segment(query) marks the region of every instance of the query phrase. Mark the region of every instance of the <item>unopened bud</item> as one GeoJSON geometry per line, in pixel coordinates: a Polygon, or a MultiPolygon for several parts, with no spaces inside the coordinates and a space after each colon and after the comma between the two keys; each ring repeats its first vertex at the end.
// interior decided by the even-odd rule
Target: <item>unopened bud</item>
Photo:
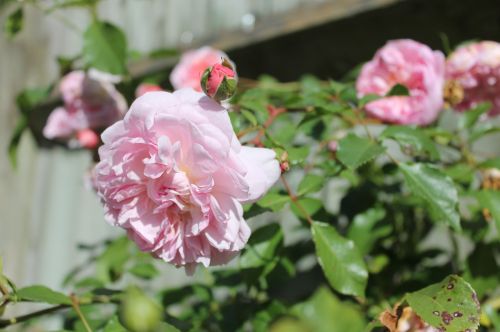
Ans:
{"type": "Polygon", "coordinates": [[[215,64],[205,70],[201,78],[201,86],[205,94],[211,98],[219,102],[229,99],[235,94],[237,85],[237,78],[236,73],[231,63],[227,59],[223,59],[222,63],[215,64]]]}
{"type": "Polygon", "coordinates": [[[288,152],[286,151],[281,155],[280,160],[280,167],[281,173],[283,173],[287,172],[290,168],[288,157],[288,152]]]}
{"type": "Polygon", "coordinates": [[[100,142],[100,138],[96,132],[90,129],[81,129],[83,130],[79,130],[76,134],[76,137],[78,141],[79,146],[88,149],[93,149],[97,148],[100,142]]]}

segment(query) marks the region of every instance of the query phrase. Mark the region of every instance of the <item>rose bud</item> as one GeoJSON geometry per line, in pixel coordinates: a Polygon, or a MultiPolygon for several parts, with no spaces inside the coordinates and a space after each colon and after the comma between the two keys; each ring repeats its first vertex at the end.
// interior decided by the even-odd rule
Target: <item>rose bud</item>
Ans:
{"type": "Polygon", "coordinates": [[[80,146],[87,149],[94,149],[98,146],[100,142],[100,138],[96,132],[90,129],[83,129],[76,132],[76,139],[77,139],[80,146]]]}
{"type": "Polygon", "coordinates": [[[218,102],[226,100],[232,97],[236,91],[237,81],[236,73],[233,68],[232,64],[226,59],[223,59],[222,63],[216,64],[206,69],[201,78],[201,85],[205,94],[218,102]]]}
{"type": "Polygon", "coordinates": [[[135,97],[137,98],[145,94],[146,93],[156,91],[163,91],[163,88],[160,86],[155,84],[147,83],[142,83],[140,84],[139,84],[135,91],[135,97]]]}

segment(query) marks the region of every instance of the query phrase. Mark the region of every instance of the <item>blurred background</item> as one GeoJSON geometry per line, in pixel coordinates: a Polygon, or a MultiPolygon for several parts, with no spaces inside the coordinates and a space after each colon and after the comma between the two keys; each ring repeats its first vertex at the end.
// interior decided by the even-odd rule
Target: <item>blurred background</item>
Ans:
{"type": "MultiPolygon", "coordinates": [[[[127,35],[130,49],[142,52],[173,48],[181,50],[208,44],[225,50],[237,65],[239,76],[253,78],[265,73],[284,81],[293,80],[309,72],[323,78],[341,78],[360,62],[368,60],[388,39],[412,38],[446,52],[461,41],[473,39],[500,40],[500,2],[495,0],[238,0],[106,0],[99,5],[99,16],[121,27],[127,35]]],[[[7,146],[16,123],[17,113],[14,99],[22,89],[46,85],[57,80],[59,72],[56,56],[70,57],[78,53],[82,46],[81,33],[91,20],[87,12],[76,9],[63,9],[46,16],[42,9],[49,1],[38,1],[40,8],[31,5],[25,12],[25,24],[21,33],[11,40],[0,33],[0,150],[3,154],[0,160],[0,254],[3,258],[5,272],[20,285],[40,283],[59,288],[62,282],[61,277],[82,259],[76,247],[78,243],[95,243],[120,231],[103,222],[102,209],[94,193],[85,188],[82,175],[91,163],[87,152],[68,151],[62,148],[38,149],[37,144],[27,132],[22,138],[17,169],[13,169],[7,158],[7,146]]],[[[132,72],[138,74],[168,69],[175,62],[160,60],[139,60],[130,64],[132,72]]],[[[0,8],[0,26],[15,6],[15,1],[2,1],[0,8]]],[[[172,282],[185,276],[183,270],[172,273],[172,282]]]]}

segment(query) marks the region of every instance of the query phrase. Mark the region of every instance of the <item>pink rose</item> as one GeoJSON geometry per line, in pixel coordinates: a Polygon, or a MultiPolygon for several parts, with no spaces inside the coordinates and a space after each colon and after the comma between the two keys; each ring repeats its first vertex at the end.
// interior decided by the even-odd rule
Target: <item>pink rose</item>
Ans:
{"type": "Polygon", "coordinates": [[[170,80],[174,89],[192,88],[200,93],[202,90],[200,82],[203,72],[209,67],[217,63],[220,63],[222,58],[227,58],[227,56],[224,52],[207,46],[194,50],[188,51],[181,56],[180,60],[171,73],[170,80]]]}
{"type": "Polygon", "coordinates": [[[163,92],[150,92],[136,99],[124,119],[107,128],[102,135],[103,143],[99,150],[101,160],[95,169],[98,192],[104,204],[106,221],[124,228],[141,249],[177,266],[186,266],[188,272],[192,272],[198,262],[206,266],[226,263],[243,248],[251,232],[243,217],[242,204],[259,199],[280,177],[280,169],[273,150],[241,146],[234,133],[227,110],[203,94],[189,89],[182,89],[173,93],[163,92]]]}
{"type": "Polygon", "coordinates": [[[90,129],[85,129],[77,131],[76,136],[77,141],[78,141],[80,146],[87,149],[96,149],[100,142],[99,135],[94,131],[90,129]]]}
{"type": "Polygon", "coordinates": [[[60,107],[54,110],[49,117],[43,131],[44,136],[49,139],[62,138],[68,139],[76,135],[77,132],[88,129],[97,130],[102,129],[112,124],[122,118],[127,109],[127,105],[125,99],[115,88],[113,84],[107,81],[99,80],[88,74],[82,71],[74,71],[62,78],[60,85],[60,90],[64,103],[64,107],[60,107]]]}
{"type": "Polygon", "coordinates": [[[137,98],[145,94],[146,93],[156,91],[163,91],[162,87],[159,86],[159,85],[148,83],[142,83],[136,88],[135,93],[135,97],[137,98]]]}
{"type": "Polygon", "coordinates": [[[222,101],[230,98],[236,93],[237,79],[236,74],[230,62],[223,58],[222,63],[218,63],[206,69],[202,76],[201,81],[202,90],[211,98],[217,101],[222,101]]]}
{"type": "Polygon", "coordinates": [[[478,104],[484,102],[492,102],[493,108],[488,115],[495,115],[500,114],[500,44],[492,41],[483,41],[481,42],[468,44],[459,48],[451,54],[446,63],[446,78],[457,82],[464,91],[464,99],[454,107],[458,110],[463,111],[474,107],[478,104]]]}
{"type": "Polygon", "coordinates": [[[443,104],[444,72],[445,63],[443,54],[438,51],[433,51],[427,46],[412,40],[405,39],[390,41],[378,51],[373,59],[364,65],[356,83],[359,98],[372,93],[383,97],[397,84],[401,84],[407,87],[409,91],[409,96],[395,96],[385,97],[368,103],[365,108],[368,113],[384,121],[393,123],[425,125],[434,121],[442,108],[443,104]]]}

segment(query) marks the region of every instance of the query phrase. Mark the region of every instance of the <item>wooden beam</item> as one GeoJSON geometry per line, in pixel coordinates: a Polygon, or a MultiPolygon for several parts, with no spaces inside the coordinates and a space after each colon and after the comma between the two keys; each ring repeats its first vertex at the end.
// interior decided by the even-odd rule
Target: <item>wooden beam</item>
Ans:
{"type": "MultiPolygon", "coordinates": [[[[264,17],[256,22],[254,29],[248,32],[239,29],[222,33],[212,38],[206,39],[199,43],[195,43],[192,47],[194,48],[206,45],[211,45],[216,48],[229,51],[271,39],[283,35],[320,25],[334,20],[351,16],[361,12],[383,7],[400,1],[402,0],[336,0],[313,6],[304,5],[283,14],[264,17]]],[[[167,59],[144,60],[140,60],[129,65],[130,72],[133,77],[139,77],[155,73],[172,67],[176,62],[178,58],[165,58],[167,59]]]]}

